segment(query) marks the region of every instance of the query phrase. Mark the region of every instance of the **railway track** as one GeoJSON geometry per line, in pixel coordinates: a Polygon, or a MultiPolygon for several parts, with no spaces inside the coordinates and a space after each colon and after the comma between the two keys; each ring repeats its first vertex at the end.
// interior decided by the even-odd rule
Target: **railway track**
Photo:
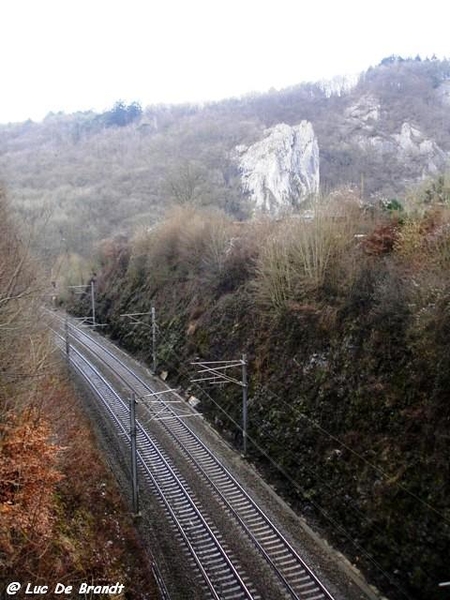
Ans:
{"type": "MultiPolygon", "coordinates": [[[[137,437],[138,459],[148,481],[158,495],[172,521],[175,525],[203,579],[208,598],[229,600],[234,599],[254,599],[258,597],[254,590],[249,589],[231,560],[220,539],[220,535],[201,513],[194,495],[182,477],[170,463],[156,442],[150,438],[144,428],[138,422],[137,427],[137,437]]],[[[71,347],[71,364],[88,382],[108,413],[120,435],[130,443],[129,425],[130,421],[128,406],[94,365],[77,349],[71,347]]],[[[59,346],[62,350],[62,336],[59,346]]]]}
{"type": "MultiPolygon", "coordinates": [[[[129,409],[86,356],[94,357],[97,364],[101,363],[124,387],[143,399],[152,398],[146,408],[150,419],[156,420],[184,456],[186,461],[209,489],[228,516],[239,526],[277,580],[281,598],[304,600],[333,600],[333,597],[274,524],[263,512],[219,459],[213,455],[189,425],[187,417],[193,414],[187,403],[174,394],[170,394],[170,400],[136,374],[126,363],[89,333],[70,324],[71,349],[70,353],[72,365],[90,382],[103,380],[97,393],[117,426],[128,439],[129,409]],[[103,391],[106,383],[109,391],[103,391]]],[[[161,499],[170,518],[175,524],[204,582],[209,598],[260,598],[248,576],[240,576],[240,568],[235,559],[230,558],[219,533],[204,514],[205,510],[181,475],[177,472],[155,440],[139,424],[137,438],[140,463],[157,494],[161,499]]]]}

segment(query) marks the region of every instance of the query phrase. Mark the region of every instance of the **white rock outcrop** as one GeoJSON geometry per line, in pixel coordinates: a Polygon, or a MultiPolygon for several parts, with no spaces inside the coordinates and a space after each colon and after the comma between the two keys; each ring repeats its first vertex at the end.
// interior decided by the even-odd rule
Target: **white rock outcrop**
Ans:
{"type": "Polygon", "coordinates": [[[247,148],[241,146],[236,149],[240,155],[239,160],[243,189],[250,197],[254,203],[255,212],[261,211],[273,216],[277,216],[297,206],[310,195],[319,193],[319,146],[311,122],[303,121],[293,127],[286,124],[279,124],[267,130],[264,138],[247,148]]]}
{"type": "Polygon", "coordinates": [[[419,157],[424,166],[424,174],[433,174],[438,172],[447,162],[447,154],[432,140],[425,138],[423,134],[419,128],[414,126],[407,122],[402,125],[400,134],[393,136],[398,144],[400,153],[405,161],[409,158],[419,157]]]}
{"type": "Polygon", "coordinates": [[[419,162],[422,166],[422,176],[431,175],[441,170],[449,160],[446,153],[432,140],[426,138],[419,128],[407,122],[402,124],[400,133],[388,135],[375,135],[371,137],[360,136],[355,138],[360,146],[366,149],[370,146],[381,154],[393,154],[407,165],[413,160],[419,162]]]}
{"type": "Polygon", "coordinates": [[[446,81],[442,82],[437,89],[436,92],[442,103],[446,105],[450,105],[450,81],[446,81]]]}
{"type": "Polygon", "coordinates": [[[400,151],[405,154],[427,155],[433,152],[434,148],[436,145],[432,140],[425,139],[420,129],[407,122],[403,122],[400,133],[392,136],[396,141],[399,146],[400,151]]]}
{"type": "Polygon", "coordinates": [[[345,114],[347,121],[347,141],[355,142],[365,151],[372,150],[382,155],[394,155],[398,160],[403,161],[407,166],[413,160],[422,167],[422,176],[426,176],[437,172],[444,167],[448,160],[446,153],[432,140],[428,139],[418,127],[408,122],[403,122],[399,133],[385,133],[379,124],[381,112],[380,105],[372,95],[365,95],[346,109],[345,114]]]}
{"type": "Polygon", "coordinates": [[[350,122],[357,122],[358,126],[365,127],[372,125],[379,120],[381,107],[379,102],[373,95],[367,94],[360,97],[357,102],[353,103],[345,110],[344,115],[350,122]]]}

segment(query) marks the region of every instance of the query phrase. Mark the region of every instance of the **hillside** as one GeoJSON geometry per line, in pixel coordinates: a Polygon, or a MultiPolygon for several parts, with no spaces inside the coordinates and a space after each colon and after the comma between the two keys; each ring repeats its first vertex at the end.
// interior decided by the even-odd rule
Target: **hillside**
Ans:
{"type": "MultiPolygon", "coordinates": [[[[365,211],[356,195],[331,195],[316,206],[314,219],[307,221],[293,217],[239,224],[217,212],[182,206],[152,231],[139,231],[129,243],[122,238],[106,240],[99,248],[97,282],[97,320],[107,325],[104,331],[151,365],[150,316],[142,316],[143,324],[134,326],[119,316],[123,313],[149,313],[153,305],[156,310],[158,372],[166,372],[170,382],[201,400],[200,409],[232,444],[241,447],[241,391],[236,385],[209,387],[191,383],[195,375],[193,360],[236,360],[246,353],[250,377],[248,417],[250,459],[302,515],[343,551],[390,600],[439,600],[444,597],[437,583],[449,580],[450,524],[449,453],[449,299],[450,197],[445,179],[425,190],[414,211],[407,214],[398,203],[383,210],[365,211]]],[[[90,295],[71,306],[80,317],[90,314],[90,295]]]]}
{"type": "Polygon", "coordinates": [[[49,114],[42,123],[27,122],[0,126],[0,178],[8,188],[15,211],[22,219],[37,223],[46,222],[45,235],[35,244],[49,265],[60,254],[89,255],[93,242],[120,232],[128,234],[136,225],[149,226],[159,221],[167,209],[175,204],[193,203],[197,205],[220,207],[236,219],[245,218],[253,210],[247,194],[243,193],[236,147],[248,146],[262,139],[267,128],[282,123],[295,127],[302,121],[310,122],[317,138],[320,157],[320,188],[326,193],[340,186],[353,186],[364,199],[391,198],[430,175],[436,175],[446,167],[450,150],[450,61],[391,58],[362,74],[354,85],[333,88],[323,83],[304,83],[288,89],[198,106],[151,106],[142,110],[139,106],[120,103],[106,113],[49,114]]]}
{"type": "Polygon", "coordinates": [[[150,558],[137,536],[129,511],[120,495],[118,485],[98,447],[80,398],[55,350],[42,308],[43,278],[38,265],[31,257],[26,243],[21,242],[2,191],[0,191],[0,430],[0,598],[10,597],[5,590],[11,582],[36,586],[48,586],[51,595],[57,583],[72,585],[75,591],[83,582],[123,582],[127,598],[139,600],[157,598],[157,592],[151,569],[150,558]]]}
{"type": "MultiPolygon", "coordinates": [[[[282,494],[393,600],[441,600],[440,581],[448,581],[449,529],[449,325],[450,187],[446,170],[450,153],[450,61],[389,58],[361,75],[356,83],[331,90],[327,83],[303,83],[293,88],[200,106],[138,106],[119,103],[106,113],[51,114],[41,123],[30,122],[0,126],[0,177],[8,187],[11,205],[30,241],[25,253],[15,234],[7,235],[9,219],[5,210],[1,276],[3,321],[21,314],[26,298],[20,295],[18,309],[8,298],[16,284],[32,285],[38,303],[35,263],[19,259],[31,249],[38,252],[59,289],[59,299],[81,316],[90,313],[88,297],[78,299],[64,286],[86,282],[96,268],[97,319],[108,326],[106,332],[148,362],[150,344],[144,328],[130,328],[119,315],[157,309],[159,371],[167,371],[170,382],[201,398],[200,409],[234,445],[241,445],[239,390],[227,386],[206,392],[190,383],[194,358],[216,360],[248,356],[250,379],[249,426],[250,458],[282,494]],[[269,185],[281,182],[279,164],[304,165],[311,169],[292,185],[289,178],[281,180],[287,191],[299,194],[285,212],[277,207],[276,218],[248,219],[255,207],[250,190],[267,185],[261,163],[276,171],[269,185]],[[308,148],[308,161],[300,161],[301,148],[308,148]],[[18,280],[14,264],[26,267],[18,280]],[[299,218],[299,208],[313,209],[299,218]]],[[[9,378],[21,356],[35,369],[47,364],[41,354],[8,328],[2,328],[2,427],[14,442],[16,420],[31,400],[41,399],[39,386],[25,389],[9,378]],[[17,398],[9,413],[9,398],[17,398]]],[[[55,500],[64,491],[64,475],[57,448],[48,439],[58,438],[44,412],[39,444],[49,458],[44,480],[50,484],[43,515],[58,534],[65,532],[55,500]]],[[[0,550],[12,562],[16,557],[5,527],[0,550]]],[[[58,535],[54,546],[76,561],[81,557],[58,535]]],[[[27,328],[36,304],[30,304],[16,330],[27,328]]],[[[4,489],[4,514],[10,512],[9,489],[4,489]]],[[[39,328],[28,333],[39,341],[44,335],[39,328]]],[[[60,384],[43,379],[52,390],[60,384]]]]}

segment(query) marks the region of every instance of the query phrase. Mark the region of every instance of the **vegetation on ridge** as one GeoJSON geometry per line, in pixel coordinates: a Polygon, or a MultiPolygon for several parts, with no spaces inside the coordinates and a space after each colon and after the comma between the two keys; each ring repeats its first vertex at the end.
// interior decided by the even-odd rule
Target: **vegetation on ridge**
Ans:
{"type": "Polygon", "coordinates": [[[323,83],[306,83],[283,90],[227,100],[202,106],[150,106],[143,109],[135,103],[127,105],[120,101],[110,110],[100,115],[90,112],[71,114],[50,114],[40,123],[27,122],[0,126],[0,174],[9,191],[14,210],[24,220],[48,220],[46,231],[36,246],[48,265],[57,255],[78,254],[86,258],[94,242],[118,233],[128,234],[138,225],[152,226],[162,219],[167,209],[179,203],[194,201],[199,206],[219,207],[235,219],[244,219],[249,213],[249,205],[242,193],[235,146],[253,144],[264,136],[265,129],[279,123],[294,125],[305,119],[312,123],[320,149],[320,176],[322,190],[327,192],[343,185],[359,187],[364,197],[397,195],[434,169],[433,153],[439,145],[440,161],[450,150],[448,87],[450,75],[450,61],[392,59],[363,73],[354,88],[331,94],[323,83]],[[405,121],[418,129],[426,142],[405,156],[398,156],[393,139],[400,134],[405,121]]]}
{"type": "MultiPolygon", "coordinates": [[[[259,221],[237,224],[218,211],[206,211],[190,206],[178,208],[154,230],[139,230],[131,241],[107,239],[99,247],[97,283],[97,317],[108,326],[108,333],[150,363],[150,344],[147,328],[127,324],[119,315],[125,312],[147,312],[155,305],[159,329],[158,357],[160,370],[168,370],[171,380],[201,398],[201,409],[235,444],[240,445],[240,392],[231,386],[204,392],[191,384],[190,362],[197,357],[214,360],[239,358],[244,351],[248,355],[250,375],[249,428],[251,457],[298,510],[307,515],[392,598],[441,599],[438,583],[447,579],[450,531],[449,476],[449,390],[450,212],[447,180],[442,178],[422,191],[421,200],[411,212],[402,208],[406,201],[393,201],[380,210],[364,210],[350,193],[324,199],[311,222],[294,217],[279,222],[259,221]]],[[[89,313],[89,298],[77,306],[80,315],[89,313]]]]}
{"type": "Polygon", "coordinates": [[[0,197],[0,512],[0,597],[6,597],[6,586],[12,582],[49,587],[50,593],[60,581],[77,589],[81,582],[112,585],[118,581],[124,584],[126,598],[156,598],[155,584],[152,578],[150,561],[140,544],[119,494],[117,485],[106,466],[97,447],[87,418],[73,388],[64,374],[65,370],[57,355],[48,329],[44,327],[44,318],[37,319],[42,310],[42,279],[26,245],[19,238],[2,191],[0,197]]]}

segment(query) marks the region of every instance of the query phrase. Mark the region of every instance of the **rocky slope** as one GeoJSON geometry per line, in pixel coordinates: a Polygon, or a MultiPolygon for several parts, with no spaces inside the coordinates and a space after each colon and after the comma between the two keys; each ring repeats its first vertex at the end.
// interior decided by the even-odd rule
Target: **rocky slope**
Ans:
{"type": "Polygon", "coordinates": [[[356,144],[364,151],[373,150],[382,159],[386,160],[392,157],[410,167],[415,164],[421,171],[417,171],[418,178],[436,174],[445,168],[450,157],[432,138],[428,138],[419,127],[408,121],[403,122],[398,130],[391,133],[384,131],[380,122],[381,104],[374,96],[362,96],[355,104],[351,104],[345,111],[344,115],[347,120],[346,127],[348,134],[348,140],[356,144]]]}
{"type": "MultiPolygon", "coordinates": [[[[155,305],[157,314],[159,370],[168,373],[170,385],[181,385],[187,392],[201,399],[201,410],[230,442],[241,445],[241,392],[235,385],[205,390],[193,385],[191,362],[199,357],[208,360],[230,360],[248,354],[250,380],[248,420],[251,458],[296,509],[322,531],[393,600],[442,600],[437,583],[448,579],[449,527],[449,356],[447,351],[450,328],[447,309],[450,291],[448,264],[450,192],[446,181],[438,181],[426,191],[417,217],[408,217],[393,205],[376,215],[359,209],[353,197],[339,197],[339,207],[346,206],[345,213],[335,211],[336,204],[328,205],[309,222],[295,218],[239,224],[189,208],[175,214],[158,228],[138,234],[130,245],[113,239],[102,247],[98,277],[98,317],[108,325],[107,332],[145,360],[151,361],[148,327],[129,327],[119,316],[124,312],[148,312],[155,305]]],[[[89,314],[89,294],[85,302],[75,307],[79,315],[89,314]]]]}
{"type": "Polygon", "coordinates": [[[249,217],[256,204],[279,211],[280,198],[292,204],[301,203],[303,195],[317,190],[319,166],[321,191],[327,192],[343,185],[353,187],[366,200],[380,197],[390,199],[446,168],[450,149],[449,61],[425,60],[405,60],[393,57],[361,74],[352,84],[306,83],[284,90],[228,100],[203,106],[148,106],[130,122],[111,121],[109,113],[50,114],[41,124],[30,122],[0,126],[0,177],[7,186],[16,211],[22,219],[36,223],[47,221],[46,236],[39,241],[39,249],[48,259],[62,253],[88,254],[93,242],[119,231],[130,232],[136,224],[151,226],[160,220],[168,206],[185,202],[219,207],[239,219],[249,217]],[[301,126],[310,144],[309,150],[288,150],[284,145],[287,139],[295,144],[296,128],[307,121],[315,134],[305,125],[301,126]],[[238,157],[235,148],[247,147],[247,153],[238,157]],[[317,159],[316,142],[320,149],[320,166],[317,159]]]}
{"type": "Polygon", "coordinates": [[[311,123],[303,120],[299,125],[292,127],[285,124],[279,124],[267,130],[263,139],[246,148],[241,146],[236,149],[240,153],[239,164],[243,188],[249,195],[254,208],[254,212],[262,212],[274,216],[278,216],[284,212],[297,208],[307,199],[319,193],[319,146],[311,123]]]}

